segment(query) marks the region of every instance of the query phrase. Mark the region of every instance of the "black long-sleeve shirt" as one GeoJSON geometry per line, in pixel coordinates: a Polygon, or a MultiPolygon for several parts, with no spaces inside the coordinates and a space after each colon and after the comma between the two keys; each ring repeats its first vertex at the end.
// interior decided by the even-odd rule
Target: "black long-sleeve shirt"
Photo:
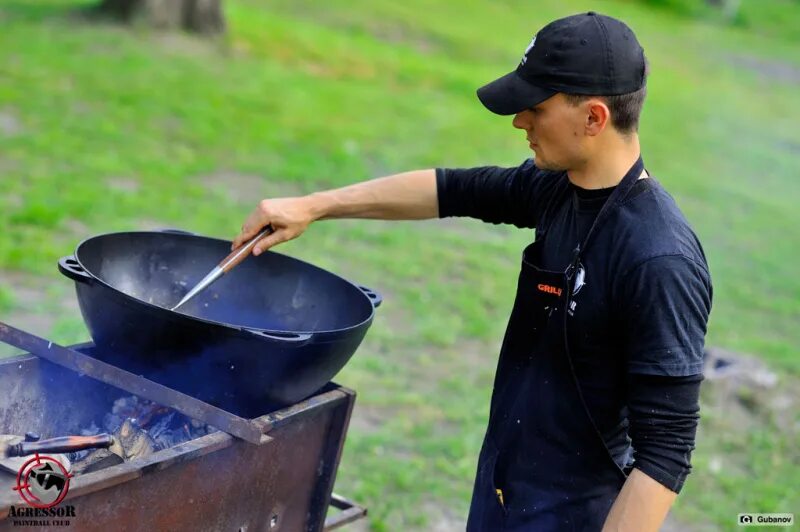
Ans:
{"type": "MultiPolygon", "coordinates": [[[[577,374],[586,403],[607,444],[622,468],[636,467],[672,491],[679,492],[689,472],[699,413],[698,400],[702,366],[702,349],[711,302],[711,284],[701,247],[670,197],[653,178],[638,181],[626,202],[631,205],[620,217],[636,214],[641,219],[615,220],[620,232],[596,239],[592,252],[596,262],[587,265],[587,285],[593,285],[579,304],[596,312],[577,321],[576,332],[571,335],[577,374]],[[631,224],[644,225],[645,231],[628,230],[631,224]],[[634,254],[632,262],[618,257],[634,254]]],[[[530,160],[515,168],[437,169],[437,186],[440,216],[469,216],[493,223],[508,223],[523,228],[537,228],[547,223],[549,237],[542,267],[562,271],[568,263],[573,249],[581,241],[613,189],[587,190],[572,185],[564,186],[565,173],[541,171],[530,160]],[[567,191],[562,206],[545,219],[554,197],[567,191]]]]}

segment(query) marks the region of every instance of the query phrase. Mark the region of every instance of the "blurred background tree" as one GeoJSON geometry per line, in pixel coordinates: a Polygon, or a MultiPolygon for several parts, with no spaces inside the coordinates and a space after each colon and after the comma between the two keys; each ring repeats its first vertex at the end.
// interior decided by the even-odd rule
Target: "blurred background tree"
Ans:
{"type": "Polygon", "coordinates": [[[736,16],[739,10],[741,0],[706,0],[706,3],[717,8],[722,10],[724,16],[729,20],[733,20],[736,16]]]}
{"type": "Polygon", "coordinates": [[[211,34],[224,32],[225,23],[220,0],[102,0],[100,7],[101,11],[126,21],[140,20],[150,25],[161,28],[182,28],[194,32],[211,34]]]}
{"type": "Polygon", "coordinates": [[[800,29],[793,14],[800,13],[800,0],[638,0],[632,2],[642,4],[704,23],[719,24],[742,28],[770,38],[779,37],[795,42],[800,42],[800,29]]]}

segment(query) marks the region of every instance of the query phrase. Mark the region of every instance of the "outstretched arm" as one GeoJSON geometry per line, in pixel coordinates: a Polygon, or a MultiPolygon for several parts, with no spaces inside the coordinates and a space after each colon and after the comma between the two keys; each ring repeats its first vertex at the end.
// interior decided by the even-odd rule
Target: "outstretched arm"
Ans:
{"type": "Polygon", "coordinates": [[[335,218],[363,218],[393,220],[410,220],[434,218],[438,217],[438,208],[435,170],[427,169],[408,172],[375,179],[328,191],[320,192],[311,195],[312,212],[316,220],[335,218]]]}
{"type": "Polygon", "coordinates": [[[262,240],[252,251],[257,255],[275,245],[295,238],[304,232],[311,223],[317,220],[337,218],[365,218],[391,220],[412,220],[438,217],[438,206],[435,170],[427,169],[408,172],[370,180],[336,189],[319,192],[300,197],[269,199],[263,199],[246,220],[239,235],[233,241],[231,248],[235,249],[254,236],[266,225],[271,225],[275,232],[262,240]]]}

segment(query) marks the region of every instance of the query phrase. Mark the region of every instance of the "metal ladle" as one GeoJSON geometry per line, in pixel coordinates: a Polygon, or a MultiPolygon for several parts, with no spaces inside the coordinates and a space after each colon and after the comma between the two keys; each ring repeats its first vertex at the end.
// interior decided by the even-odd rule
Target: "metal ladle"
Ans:
{"type": "Polygon", "coordinates": [[[273,228],[268,224],[263,230],[245,244],[227,256],[215,267],[199,282],[181,299],[179,303],[169,310],[175,311],[183,305],[216,281],[246,258],[251,252],[255,245],[264,238],[274,232],[273,228]]]}

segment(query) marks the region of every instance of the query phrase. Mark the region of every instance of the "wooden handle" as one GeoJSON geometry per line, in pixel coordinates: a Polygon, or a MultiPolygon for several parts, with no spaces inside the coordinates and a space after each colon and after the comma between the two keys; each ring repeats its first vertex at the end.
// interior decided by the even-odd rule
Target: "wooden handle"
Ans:
{"type": "Polygon", "coordinates": [[[113,442],[113,437],[109,434],[106,433],[93,436],[68,436],[55,438],[33,442],[21,442],[17,444],[9,446],[6,452],[7,456],[26,456],[37,453],[66,453],[95,448],[107,448],[111,446],[113,442]]]}
{"type": "Polygon", "coordinates": [[[241,262],[250,254],[257,243],[267,236],[274,232],[273,228],[268,224],[264,229],[249,241],[237,249],[232,252],[219,263],[218,267],[225,273],[226,273],[241,262]]]}

